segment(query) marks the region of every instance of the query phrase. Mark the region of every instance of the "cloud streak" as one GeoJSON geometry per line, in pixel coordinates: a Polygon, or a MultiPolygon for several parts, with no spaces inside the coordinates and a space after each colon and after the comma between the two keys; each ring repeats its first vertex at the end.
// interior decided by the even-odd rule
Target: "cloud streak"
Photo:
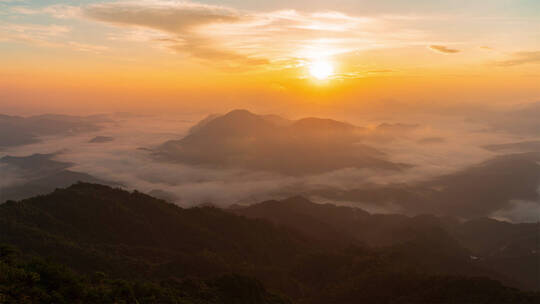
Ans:
{"type": "Polygon", "coordinates": [[[501,61],[494,62],[495,67],[496,66],[503,67],[509,67],[527,64],[536,64],[540,63],[540,51],[525,51],[523,52],[518,52],[514,53],[510,59],[501,61]]]}
{"type": "Polygon", "coordinates": [[[66,36],[71,32],[71,28],[66,26],[56,25],[14,24],[0,24],[0,41],[13,41],[40,46],[58,48],[68,48],[73,50],[85,52],[100,53],[108,50],[109,48],[105,46],[73,41],[65,41],[66,36]]]}
{"type": "Polygon", "coordinates": [[[238,65],[258,66],[269,62],[263,58],[257,58],[248,54],[242,54],[233,50],[228,50],[216,45],[214,39],[199,32],[200,27],[213,24],[232,24],[248,20],[249,17],[236,10],[223,7],[187,2],[143,1],[139,2],[121,2],[97,4],[86,7],[82,12],[85,17],[123,27],[138,27],[161,31],[170,34],[169,38],[159,39],[159,42],[166,44],[169,48],[176,51],[188,53],[195,57],[210,61],[220,61],[224,67],[232,68],[238,65]]]}
{"type": "MultiPolygon", "coordinates": [[[[165,39],[152,40],[156,43],[160,43],[176,51],[186,53],[214,64],[219,63],[224,67],[233,68],[243,66],[248,67],[272,64],[280,66],[303,65],[308,60],[314,58],[329,57],[361,50],[383,47],[402,46],[422,38],[425,34],[421,31],[411,29],[401,24],[399,28],[392,25],[396,18],[354,16],[332,11],[308,13],[291,10],[264,12],[243,11],[227,7],[189,2],[163,1],[112,2],[90,5],[82,8],[82,16],[93,20],[128,29],[148,29],[158,31],[167,35],[165,39]]],[[[415,19],[399,22],[415,22],[415,19]]]]}
{"type": "Polygon", "coordinates": [[[449,48],[449,47],[441,45],[431,45],[427,47],[429,48],[429,49],[436,52],[446,54],[455,54],[461,52],[461,50],[449,48]]]}

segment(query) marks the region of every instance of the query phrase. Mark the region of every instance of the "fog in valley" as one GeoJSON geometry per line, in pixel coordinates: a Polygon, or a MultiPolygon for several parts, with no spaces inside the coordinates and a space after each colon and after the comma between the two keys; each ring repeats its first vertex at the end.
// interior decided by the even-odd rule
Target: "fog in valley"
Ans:
{"type": "Polygon", "coordinates": [[[247,205],[269,199],[281,199],[295,195],[302,195],[316,202],[359,207],[373,213],[433,214],[454,216],[465,219],[485,216],[513,222],[536,222],[540,213],[540,137],[540,102],[478,110],[473,107],[446,111],[440,109],[399,111],[400,115],[381,112],[355,113],[356,117],[320,117],[241,110],[221,113],[175,114],[135,114],[121,113],[97,115],[85,117],[53,115],[18,117],[5,115],[0,117],[2,133],[0,137],[1,200],[18,199],[45,193],[78,181],[93,181],[145,192],[182,206],[205,204],[226,207],[236,204],[247,205]]]}

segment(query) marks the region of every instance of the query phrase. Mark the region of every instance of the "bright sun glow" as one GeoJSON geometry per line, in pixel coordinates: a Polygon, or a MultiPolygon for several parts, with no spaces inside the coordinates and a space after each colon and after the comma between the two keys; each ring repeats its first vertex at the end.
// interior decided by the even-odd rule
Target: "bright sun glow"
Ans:
{"type": "Polygon", "coordinates": [[[311,63],[309,69],[310,74],[317,79],[322,80],[327,79],[334,74],[334,70],[333,66],[330,62],[321,60],[319,60],[311,63]]]}

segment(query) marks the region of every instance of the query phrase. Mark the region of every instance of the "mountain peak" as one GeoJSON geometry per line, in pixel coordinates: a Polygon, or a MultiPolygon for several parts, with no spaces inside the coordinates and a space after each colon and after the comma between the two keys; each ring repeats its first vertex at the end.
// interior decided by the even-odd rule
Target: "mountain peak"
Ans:
{"type": "Polygon", "coordinates": [[[304,196],[298,195],[287,198],[281,202],[290,204],[291,203],[307,205],[308,204],[316,204],[304,196]]]}
{"type": "Polygon", "coordinates": [[[362,143],[361,133],[357,132],[360,128],[350,124],[329,119],[311,117],[293,121],[274,115],[258,115],[244,109],[238,109],[216,117],[207,117],[196,125],[184,139],[167,141],[159,147],[155,155],[162,160],[220,167],[250,169],[282,173],[288,175],[303,175],[330,171],[345,168],[378,168],[386,170],[401,170],[404,166],[388,161],[381,152],[362,143]]]}
{"type": "Polygon", "coordinates": [[[355,127],[348,123],[342,122],[335,120],[327,118],[307,117],[308,118],[303,118],[296,121],[293,125],[294,127],[305,128],[313,128],[334,129],[351,129],[355,127]]]}
{"type": "Polygon", "coordinates": [[[222,116],[237,117],[254,116],[258,116],[246,109],[235,109],[230,111],[224,115],[222,116]]]}

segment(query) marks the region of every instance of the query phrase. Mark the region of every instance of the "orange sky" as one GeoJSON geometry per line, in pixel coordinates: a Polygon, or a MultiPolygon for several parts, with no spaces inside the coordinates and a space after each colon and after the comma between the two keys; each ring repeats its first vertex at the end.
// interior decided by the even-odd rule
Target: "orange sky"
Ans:
{"type": "Polygon", "coordinates": [[[108,111],[204,111],[246,107],[276,111],[342,111],[347,108],[369,107],[389,98],[418,104],[475,103],[503,104],[536,101],[540,98],[540,17],[532,11],[540,6],[535,1],[477,1],[476,5],[465,6],[466,2],[454,1],[455,7],[441,4],[429,6],[422,1],[412,2],[407,6],[400,0],[386,1],[387,6],[342,0],[342,10],[328,2],[317,1],[313,8],[302,9],[301,1],[262,3],[257,7],[242,1],[220,1],[190,2],[151,0],[118,2],[66,1],[0,1],[0,103],[4,111],[15,113],[63,112],[70,113],[88,113],[108,111]],[[309,70],[317,61],[330,65],[333,71],[320,81],[309,70]]]}

